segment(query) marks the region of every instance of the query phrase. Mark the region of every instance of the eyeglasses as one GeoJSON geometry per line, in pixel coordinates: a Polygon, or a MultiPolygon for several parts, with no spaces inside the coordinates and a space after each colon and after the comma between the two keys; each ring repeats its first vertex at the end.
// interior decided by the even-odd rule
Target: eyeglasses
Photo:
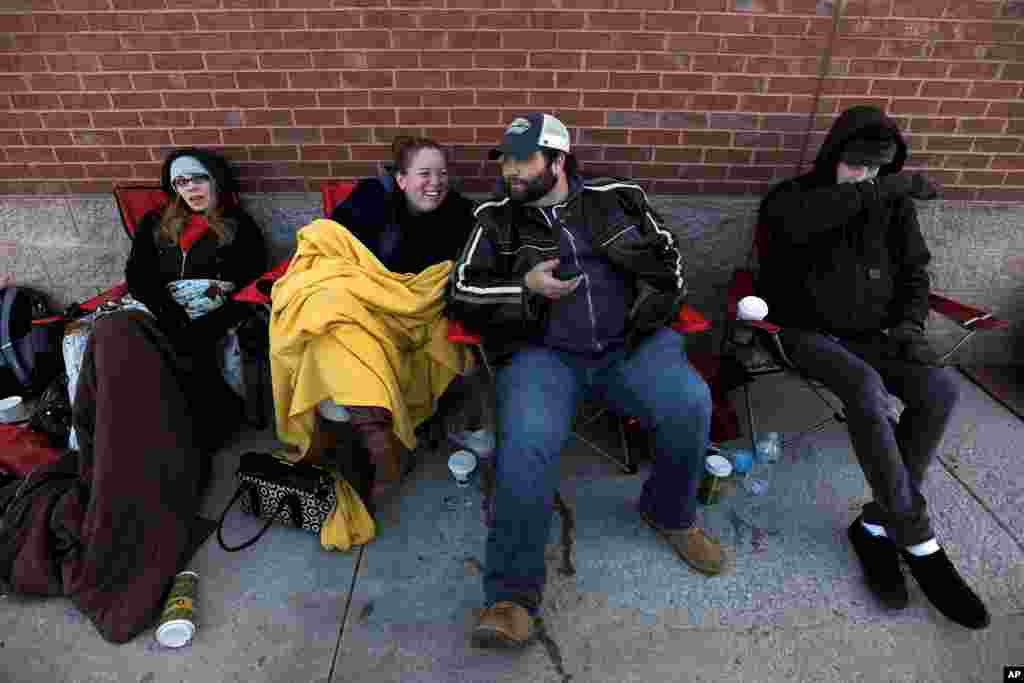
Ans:
{"type": "Polygon", "coordinates": [[[178,176],[172,179],[171,183],[174,188],[180,190],[186,187],[190,184],[205,184],[210,182],[211,176],[207,174],[194,174],[190,176],[178,176]]]}

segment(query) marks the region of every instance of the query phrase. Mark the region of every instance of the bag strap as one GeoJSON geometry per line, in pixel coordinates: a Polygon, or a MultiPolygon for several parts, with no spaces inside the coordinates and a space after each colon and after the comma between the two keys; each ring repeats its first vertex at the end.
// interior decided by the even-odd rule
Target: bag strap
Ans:
{"type": "Polygon", "coordinates": [[[289,494],[282,496],[274,512],[265,522],[263,526],[257,534],[250,539],[237,546],[230,546],[224,541],[223,534],[224,521],[229,510],[247,489],[253,485],[249,482],[242,482],[220,516],[217,528],[217,541],[226,552],[236,552],[244,549],[256,543],[266,532],[287,504],[291,508],[294,522],[301,525],[301,504],[295,494],[289,494]]]}

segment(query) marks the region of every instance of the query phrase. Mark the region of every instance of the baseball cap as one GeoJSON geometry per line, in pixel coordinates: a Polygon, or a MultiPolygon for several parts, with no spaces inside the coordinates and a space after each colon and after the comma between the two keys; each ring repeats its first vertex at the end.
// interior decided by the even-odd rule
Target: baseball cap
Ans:
{"type": "Polygon", "coordinates": [[[534,152],[544,148],[554,149],[568,154],[570,150],[570,139],[568,130],[563,123],[553,116],[539,112],[532,112],[523,117],[516,117],[506,129],[501,146],[490,151],[489,158],[493,160],[505,155],[518,159],[525,159],[531,156],[534,152]]]}

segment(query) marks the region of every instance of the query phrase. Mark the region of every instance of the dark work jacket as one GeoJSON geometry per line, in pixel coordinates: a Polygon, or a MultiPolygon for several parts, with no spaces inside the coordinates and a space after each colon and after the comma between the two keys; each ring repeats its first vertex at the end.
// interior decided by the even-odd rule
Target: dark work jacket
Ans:
{"type": "Polygon", "coordinates": [[[929,274],[926,270],[931,257],[922,235],[913,201],[905,196],[883,201],[874,181],[836,184],[836,169],[844,144],[860,129],[873,124],[890,127],[897,136],[899,149],[894,161],[880,170],[879,177],[900,171],[907,156],[906,145],[894,122],[874,107],[853,107],[838,118],[820,149],[812,172],[778,184],[761,203],[759,217],[761,234],[767,239],[760,249],[760,268],[757,291],[769,304],[769,321],[786,326],[818,331],[841,337],[854,337],[892,327],[905,319],[923,325],[928,313],[929,274]]]}
{"type": "Polygon", "coordinates": [[[175,302],[167,290],[167,284],[177,279],[208,278],[230,281],[236,285],[235,293],[266,272],[266,251],[262,231],[242,208],[234,207],[225,211],[225,218],[235,221],[236,231],[234,239],[226,245],[218,245],[216,234],[209,230],[185,252],[177,245],[163,243],[157,236],[161,214],[157,210],[146,214],[138,224],[126,270],[129,292],[153,312],[161,328],[171,336],[178,347],[182,341],[194,348],[211,347],[231,327],[247,316],[247,305],[229,300],[222,307],[190,322],[183,307],[175,302]]]}
{"type": "Polygon", "coordinates": [[[345,227],[384,264],[387,269],[396,273],[417,273],[437,263],[458,258],[473,226],[473,202],[450,189],[444,201],[434,212],[414,214],[408,210],[405,196],[391,174],[361,180],[350,195],[333,210],[331,218],[345,227]]]}
{"type": "Polygon", "coordinates": [[[495,362],[502,362],[526,345],[549,342],[574,346],[574,350],[598,353],[622,336],[628,350],[636,341],[677,317],[686,293],[684,266],[677,240],[650,205],[641,187],[630,181],[600,177],[570,184],[570,193],[562,203],[545,211],[500,197],[480,205],[476,211],[476,226],[451,275],[448,290],[448,313],[482,335],[484,352],[495,362]],[[552,302],[525,287],[524,276],[539,262],[562,256],[562,266],[579,265],[590,280],[593,317],[588,309],[586,279],[574,293],[575,303],[555,311],[552,302]],[[577,241],[577,252],[573,252],[569,234],[577,241]],[[564,263],[575,256],[581,256],[579,263],[564,263]]]}

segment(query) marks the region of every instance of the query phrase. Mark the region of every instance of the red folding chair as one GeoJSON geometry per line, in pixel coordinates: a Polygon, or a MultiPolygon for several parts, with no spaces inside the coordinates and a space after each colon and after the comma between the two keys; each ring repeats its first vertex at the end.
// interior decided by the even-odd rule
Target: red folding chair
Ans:
{"type": "MultiPolygon", "coordinates": [[[[725,332],[721,344],[721,353],[723,357],[735,354],[738,348],[732,341],[735,329],[740,325],[752,328],[759,337],[767,339],[769,348],[776,362],[759,368],[746,368],[747,377],[744,383],[745,406],[750,432],[751,448],[756,449],[756,429],[750,401],[750,385],[758,376],[786,372],[796,372],[808,386],[832,411],[832,415],[800,433],[793,440],[823,429],[834,421],[842,423],[846,421],[842,408],[834,405],[822,392],[823,384],[806,376],[788,357],[781,343],[780,334],[783,328],[767,320],[759,321],[740,321],[736,320],[738,303],[743,297],[755,294],[756,266],[768,238],[767,227],[759,222],[755,227],[753,242],[745,268],[734,271],[727,297],[727,306],[725,318],[725,332]]],[[[964,332],[963,336],[940,358],[944,362],[977,332],[985,330],[1006,329],[1010,323],[995,317],[989,312],[963,304],[944,296],[929,292],[930,309],[953,321],[964,332]]]]}

